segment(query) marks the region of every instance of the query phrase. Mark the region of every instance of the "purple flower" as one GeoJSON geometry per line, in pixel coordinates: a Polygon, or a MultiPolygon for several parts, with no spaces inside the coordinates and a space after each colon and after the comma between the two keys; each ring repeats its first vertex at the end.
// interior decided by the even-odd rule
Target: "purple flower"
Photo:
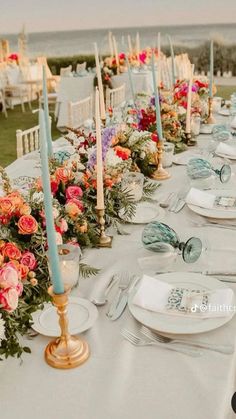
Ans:
{"type": "MultiPolygon", "coordinates": [[[[112,142],[112,138],[113,138],[116,132],[116,129],[113,127],[108,127],[104,129],[102,135],[102,156],[104,162],[106,155],[110,147],[112,142]]],[[[88,167],[91,168],[95,166],[96,164],[96,147],[93,153],[92,152],[88,161],[88,167]]]]}

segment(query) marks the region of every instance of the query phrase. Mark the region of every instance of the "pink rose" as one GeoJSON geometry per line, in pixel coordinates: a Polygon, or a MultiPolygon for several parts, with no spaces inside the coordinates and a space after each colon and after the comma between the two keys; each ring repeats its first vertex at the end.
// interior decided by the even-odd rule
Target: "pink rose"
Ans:
{"type": "Polygon", "coordinates": [[[22,264],[27,266],[30,270],[34,270],[36,268],[37,264],[36,258],[35,258],[34,254],[28,251],[26,251],[22,256],[22,257],[20,261],[22,264]]]}
{"type": "Polygon", "coordinates": [[[19,282],[16,288],[15,288],[18,294],[18,296],[21,296],[23,291],[23,286],[22,282],[19,282]]]}
{"type": "Polygon", "coordinates": [[[17,308],[18,304],[18,293],[16,289],[14,288],[10,288],[0,291],[0,307],[1,305],[3,309],[10,312],[15,310],[17,308]]]}
{"type": "Polygon", "coordinates": [[[81,188],[78,186],[69,186],[66,190],[66,198],[68,199],[79,198],[83,196],[83,192],[81,188]]]}
{"type": "Polygon", "coordinates": [[[0,270],[0,288],[7,289],[5,288],[15,287],[18,285],[19,279],[19,275],[17,269],[15,268],[11,265],[4,265],[0,270]]]}

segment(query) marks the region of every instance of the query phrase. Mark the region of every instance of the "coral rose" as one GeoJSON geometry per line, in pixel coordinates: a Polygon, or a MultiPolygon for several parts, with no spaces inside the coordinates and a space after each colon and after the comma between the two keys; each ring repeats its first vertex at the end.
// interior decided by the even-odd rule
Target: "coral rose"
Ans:
{"type": "Polygon", "coordinates": [[[70,169],[61,167],[59,168],[57,168],[55,172],[55,176],[57,181],[60,182],[66,183],[74,178],[74,174],[73,173],[70,169]]]}
{"type": "Polygon", "coordinates": [[[29,268],[25,265],[20,263],[17,268],[20,276],[20,279],[23,280],[27,278],[29,272],[29,268]]]}
{"type": "Polygon", "coordinates": [[[25,235],[32,234],[36,233],[38,230],[38,224],[34,217],[30,215],[24,215],[22,216],[21,216],[18,222],[19,234],[25,235]]]}
{"type": "Polygon", "coordinates": [[[0,198],[0,213],[5,214],[10,214],[14,212],[15,210],[15,205],[13,201],[7,197],[4,197],[0,198]]]}
{"type": "Polygon", "coordinates": [[[18,293],[17,289],[13,288],[9,288],[2,291],[0,291],[0,304],[4,310],[11,312],[15,310],[17,308],[18,304],[18,293]]]}
{"type": "Polygon", "coordinates": [[[31,213],[31,209],[29,205],[27,204],[23,204],[20,208],[20,215],[29,215],[31,213]]]}
{"type": "Polygon", "coordinates": [[[8,258],[12,260],[16,260],[20,259],[21,255],[21,253],[19,249],[12,243],[7,243],[4,247],[2,251],[3,256],[8,258]]]}
{"type": "Polygon", "coordinates": [[[17,269],[11,265],[7,264],[1,268],[0,271],[0,288],[4,288],[2,289],[8,288],[15,287],[18,285],[19,279],[19,275],[17,269]]]}
{"type": "Polygon", "coordinates": [[[129,159],[130,155],[131,155],[131,151],[130,149],[119,146],[115,146],[114,149],[116,153],[116,155],[122,159],[122,160],[126,160],[129,159]]]}
{"type": "Polygon", "coordinates": [[[82,189],[78,186],[74,185],[76,186],[69,186],[66,190],[66,197],[67,199],[80,198],[82,197],[83,193],[82,189]]]}
{"type": "Polygon", "coordinates": [[[75,198],[71,198],[73,199],[67,200],[66,204],[68,204],[72,203],[76,205],[77,205],[77,206],[80,210],[81,212],[84,211],[84,207],[83,203],[79,200],[75,198]]]}
{"type": "Polygon", "coordinates": [[[26,251],[22,256],[20,261],[21,263],[22,264],[26,266],[31,270],[34,270],[36,268],[37,264],[36,258],[35,258],[34,254],[28,251],[26,251]]]}

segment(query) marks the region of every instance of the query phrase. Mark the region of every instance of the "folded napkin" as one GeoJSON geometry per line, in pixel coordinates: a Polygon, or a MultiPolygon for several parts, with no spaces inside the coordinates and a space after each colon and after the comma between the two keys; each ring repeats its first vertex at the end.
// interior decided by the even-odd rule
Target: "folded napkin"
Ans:
{"type": "Polygon", "coordinates": [[[186,203],[189,204],[198,206],[204,208],[210,209],[214,207],[216,196],[207,192],[199,190],[195,188],[191,188],[189,192],[186,197],[186,203]]]}
{"type": "Polygon", "coordinates": [[[138,289],[133,299],[133,304],[134,304],[150,311],[163,313],[173,315],[177,315],[196,318],[225,317],[231,314],[233,307],[232,305],[234,294],[233,290],[229,288],[220,288],[215,290],[205,291],[194,289],[193,291],[191,283],[188,290],[186,289],[172,285],[152,277],[144,275],[140,282],[138,289]]]}
{"type": "Polygon", "coordinates": [[[220,142],[216,149],[215,153],[223,154],[229,156],[236,157],[236,147],[231,146],[227,144],[220,142]]]}

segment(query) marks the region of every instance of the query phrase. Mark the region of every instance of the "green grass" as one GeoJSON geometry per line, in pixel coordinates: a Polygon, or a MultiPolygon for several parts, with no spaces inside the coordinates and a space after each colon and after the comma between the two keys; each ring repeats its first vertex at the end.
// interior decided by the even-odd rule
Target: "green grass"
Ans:
{"type": "MultiPolygon", "coordinates": [[[[16,159],[16,130],[20,129],[24,130],[32,127],[38,124],[38,113],[33,113],[29,109],[27,103],[25,106],[26,112],[22,113],[20,106],[15,106],[13,110],[8,109],[8,118],[5,118],[4,114],[0,111],[0,165],[5,167],[9,164],[16,159]]],[[[57,130],[53,116],[52,119],[52,135],[53,139],[60,137],[61,133],[57,130]]],[[[38,108],[38,102],[34,102],[32,108],[38,108]]]]}
{"type": "MultiPolygon", "coordinates": [[[[4,114],[0,112],[0,165],[5,167],[9,164],[16,159],[16,130],[19,129],[25,130],[38,124],[38,113],[33,114],[29,109],[27,104],[26,106],[26,112],[22,113],[20,106],[16,106],[13,110],[9,109],[8,112],[8,118],[5,118],[4,114]]],[[[217,86],[217,96],[221,96],[226,99],[228,99],[231,93],[236,90],[236,86],[217,86]]],[[[54,140],[58,138],[62,135],[57,129],[54,119],[52,117],[52,136],[54,140]]],[[[38,107],[38,103],[35,102],[33,105],[34,109],[38,107]]]]}

